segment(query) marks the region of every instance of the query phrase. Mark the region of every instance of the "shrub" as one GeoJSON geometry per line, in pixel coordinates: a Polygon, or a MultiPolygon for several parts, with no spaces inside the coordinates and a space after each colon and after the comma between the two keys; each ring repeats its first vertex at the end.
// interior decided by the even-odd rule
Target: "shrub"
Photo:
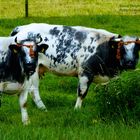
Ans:
{"type": "Polygon", "coordinates": [[[134,70],[136,71],[123,72],[118,78],[110,80],[110,82],[106,85],[100,85],[96,87],[95,92],[96,90],[95,101],[95,105],[97,110],[96,110],[100,118],[101,117],[103,119],[110,119],[112,120],[120,118],[126,123],[133,120],[140,120],[140,71],[138,70],[134,70]]]}

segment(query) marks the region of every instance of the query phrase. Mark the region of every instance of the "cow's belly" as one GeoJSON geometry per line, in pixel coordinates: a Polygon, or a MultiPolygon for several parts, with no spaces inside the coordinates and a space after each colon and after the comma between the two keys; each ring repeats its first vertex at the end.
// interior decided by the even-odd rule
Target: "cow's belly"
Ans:
{"type": "Polygon", "coordinates": [[[61,75],[72,76],[77,76],[77,69],[75,67],[71,67],[63,64],[56,65],[50,64],[52,65],[47,65],[39,67],[39,73],[42,74],[47,71],[51,72],[57,75],[61,75]]]}
{"type": "Polygon", "coordinates": [[[77,74],[77,64],[75,60],[73,61],[60,60],[62,61],[58,63],[57,61],[55,62],[54,60],[50,59],[49,58],[45,56],[47,58],[39,60],[39,64],[42,64],[44,67],[41,66],[39,70],[42,74],[43,70],[44,72],[47,71],[53,72],[54,74],[61,75],[65,75],[76,76],[77,74]]]}
{"type": "Polygon", "coordinates": [[[18,94],[22,91],[23,87],[23,85],[18,83],[19,82],[1,82],[0,85],[0,91],[10,95],[17,94],[18,94]]]}
{"type": "Polygon", "coordinates": [[[74,77],[78,75],[76,70],[74,71],[75,70],[71,71],[62,71],[51,69],[51,73],[52,72],[57,75],[62,76],[74,76],[74,77]]]}

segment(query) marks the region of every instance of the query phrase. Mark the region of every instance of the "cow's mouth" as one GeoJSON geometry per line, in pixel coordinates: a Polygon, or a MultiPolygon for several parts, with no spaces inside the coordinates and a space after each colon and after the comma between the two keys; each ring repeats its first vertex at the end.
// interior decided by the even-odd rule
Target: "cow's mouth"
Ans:
{"type": "Polygon", "coordinates": [[[135,69],[136,65],[137,64],[133,61],[126,61],[125,64],[124,62],[122,66],[125,68],[123,69],[135,69]]]}

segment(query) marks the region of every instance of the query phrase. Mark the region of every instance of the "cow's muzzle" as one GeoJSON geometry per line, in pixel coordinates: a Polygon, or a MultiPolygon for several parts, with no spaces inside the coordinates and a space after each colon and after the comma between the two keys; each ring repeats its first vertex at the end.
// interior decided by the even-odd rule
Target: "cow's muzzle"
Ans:
{"type": "Polygon", "coordinates": [[[24,66],[24,71],[27,76],[31,76],[35,71],[36,67],[36,63],[32,63],[28,62],[30,63],[25,63],[24,66]]]}
{"type": "Polygon", "coordinates": [[[124,69],[135,69],[136,65],[136,62],[131,60],[127,61],[126,60],[124,64],[123,62],[123,65],[124,69]]]}

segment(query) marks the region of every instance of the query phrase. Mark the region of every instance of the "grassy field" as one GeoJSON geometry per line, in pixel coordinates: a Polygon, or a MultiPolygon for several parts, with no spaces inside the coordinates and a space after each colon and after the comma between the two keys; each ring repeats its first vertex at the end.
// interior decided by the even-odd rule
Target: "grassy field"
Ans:
{"type": "MultiPolygon", "coordinates": [[[[74,111],[73,107],[76,99],[77,79],[69,77],[61,77],[55,76],[51,74],[46,74],[44,78],[40,82],[40,90],[41,96],[44,102],[48,109],[47,113],[41,111],[36,108],[30,97],[29,96],[28,103],[28,112],[30,117],[31,123],[29,126],[25,127],[22,125],[20,111],[17,97],[4,95],[2,99],[2,106],[0,109],[0,140],[31,140],[35,139],[42,140],[114,140],[140,140],[140,124],[139,122],[128,125],[124,124],[121,120],[107,121],[101,121],[97,116],[95,112],[94,103],[94,95],[95,97],[94,89],[95,85],[91,86],[88,94],[85,100],[81,111],[74,111]]],[[[54,0],[53,2],[50,0],[45,1],[35,0],[29,0],[29,18],[24,18],[24,0],[0,0],[0,36],[8,36],[12,29],[17,26],[34,22],[41,22],[53,24],[76,25],[99,28],[103,28],[109,31],[117,33],[124,35],[133,35],[140,36],[140,4],[139,0],[121,0],[119,1],[113,0],[54,0]]]]}

